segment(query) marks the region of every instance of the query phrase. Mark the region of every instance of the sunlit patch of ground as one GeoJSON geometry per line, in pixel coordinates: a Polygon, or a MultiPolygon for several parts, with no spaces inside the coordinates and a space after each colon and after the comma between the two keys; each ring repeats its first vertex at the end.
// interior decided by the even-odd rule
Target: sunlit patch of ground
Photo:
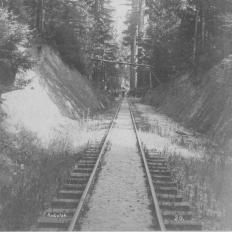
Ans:
{"type": "Polygon", "coordinates": [[[4,94],[2,96],[3,101],[2,108],[6,116],[3,125],[8,132],[15,133],[19,132],[24,129],[36,135],[36,136],[40,141],[42,146],[46,148],[55,141],[67,141],[73,148],[73,150],[86,143],[89,139],[92,140],[96,137],[101,136],[101,130],[94,130],[90,129],[97,126],[101,120],[101,118],[88,120],[89,119],[87,115],[79,120],[73,120],[68,117],[64,116],[60,110],[50,97],[45,87],[37,75],[31,71],[30,73],[31,79],[29,85],[22,89],[4,94]]]}
{"type": "Polygon", "coordinates": [[[205,137],[191,130],[188,130],[164,115],[156,112],[154,108],[140,104],[135,104],[135,110],[137,113],[137,120],[143,122],[139,127],[139,133],[144,144],[147,149],[156,149],[169,159],[169,163],[175,178],[180,188],[180,192],[184,194],[185,198],[191,202],[195,213],[203,223],[204,229],[214,230],[215,229],[232,229],[231,214],[232,216],[232,167],[231,158],[224,153],[222,149],[205,137]]]}

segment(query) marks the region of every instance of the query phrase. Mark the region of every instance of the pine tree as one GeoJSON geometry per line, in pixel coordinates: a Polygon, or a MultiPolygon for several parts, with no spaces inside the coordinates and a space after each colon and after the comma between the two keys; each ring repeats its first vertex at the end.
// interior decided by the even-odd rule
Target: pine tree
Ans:
{"type": "MultiPolygon", "coordinates": [[[[109,60],[115,60],[116,58],[118,48],[115,42],[115,38],[113,37],[112,18],[112,9],[110,6],[110,1],[102,0],[96,0],[94,5],[92,3],[93,8],[92,11],[94,16],[94,20],[93,29],[91,33],[92,43],[92,51],[91,53],[94,58],[99,58],[109,60]]],[[[106,89],[108,84],[110,87],[110,79],[106,77],[111,77],[109,76],[117,70],[113,64],[106,64],[102,62],[101,63],[97,62],[94,67],[93,79],[96,84],[101,88],[106,89]]]]}
{"type": "Polygon", "coordinates": [[[231,13],[231,1],[225,0],[152,0],[148,0],[147,3],[148,26],[146,34],[146,39],[143,40],[144,53],[143,60],[155,66],[154,73],[163,82],[168,81],[180,73],[192,70],[193,74],[193,82],[199,82],[197,74],[205,71],[218,61],[222,59],[231,52],[231,26],[227,27],[231,13]]]}

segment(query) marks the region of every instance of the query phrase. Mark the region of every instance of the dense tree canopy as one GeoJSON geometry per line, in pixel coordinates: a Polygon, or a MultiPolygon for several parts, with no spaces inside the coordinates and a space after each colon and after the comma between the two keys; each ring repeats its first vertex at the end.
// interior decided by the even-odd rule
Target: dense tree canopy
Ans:
{"type": "MultiPolygon", "coordinates": [[[[231,53],[232,13],[232,2],[229,0],[146,0],[146,10],[147,24],[141,42],[137,34],[137,44],[143,48],[141,53],[139,53],[137,58],[140,63],[146,63],[154,66],[153,73],[153,83],[158,83],[156,76],[163,82],[168,81],[177,75],[188,70],[192,70],[192,74],[193,81],[199,82],[198,78],[198,74],[203,72],[222,59],[231,53]]],[[[129,17],[128,29],[125,38],[125,46],[131,43],[132,39],[131,29],[135,20],[132,13],[129,17]]],[[[143,83],[145,72],[138,72],[140,83],[147,85],[147,82],[143,83]]],[[[130,2],[133,5],[134,0],[130,2]]]]}
{"type": "MultiPolygon", "coordinates": [[[[5,19],[12,21],[12,25],[15,23],[19,27],[23,25],[31,31],[34,39],[33,41],[41,41],[38,43],[44,43],[48,44],[60,52],[62,59],[70,66],[78,69],[83,75],[92,76],[92,80],[100,87],[107,88],[106,83],[106,75],[117,72],[114,66],[112,65],[106,69],[103,65],[93,62],[90,58],[103,57],[109,59],[114,59],[118,49],[114,39],[112,27],[112,11],[109,0],[90,0],[86,1],[82,0],[8,0],[1,0],[2,10],[9,15],[14,15],[15,19],[11,18],[5,19]],[[108,74],[106,74],[107,69],[108,70],[108,74]]],[[[15,32],[20,38],[20,34],[16,28],[15,32]]],[[[21,33],[26,37],[28,33],[21,33]]]]}
{"type": "MultiPolygon", "coordinates": [[[[168,81],[182,72],[192,71],[193,81],[198,82],[198,74],[203,72],[228,55],[231,51],[232,15],[232,5],[231,0],[127,0],[128,4],[132,5],[126,21],[127,28],[124,32],[124,46],[130,47],[131,55],[128,60],[132,63],[149,64],[154,68],[150,70],[143,68],[131,68],[132,80],[136,78],[140,86],[147,87],[159,83],[168,81]],[[142,25],[146,17],[143,31],[142,25]],[[145,16],[141,11],[145,10],[145,16]]],[[[106,64],[92,60],[92,58],[100,58],[112,60],[116,59],[120,53],[114,34],[112,24],[112,14],[113,10],[110,5],[110,0],[16,0],[1,0],[1,36],[0,40],[1,58],[1,72],[5,72],[10,70],[9,83],[13,78],[18,69],[31,66],[25,51],[32,37],[33,41],[48,44],[60,52],[62,59],[70,66],[78,69],[82,74],[87,76],[100,88],[109,89],[119,85],[119,79],[114,77],[120,74],[120,68],[113,64],[106,64]]],[[[6,78],[1,75],[1,79],[6,78]]],[[[137,82],[132,84],[136,86],[137,82]]]]}
{"type": "Polygon", "coordinates": [[[30,67],[31,61],[24,48],[28,45],[31,34],[29,28],[25,25],[18,22],[15,16],[11,13],[4,9],[0,8],[0,66],[0,82],[6,84],[11,84],[14,79],[16,73],[18,69],[25,69],[30,67]]]}

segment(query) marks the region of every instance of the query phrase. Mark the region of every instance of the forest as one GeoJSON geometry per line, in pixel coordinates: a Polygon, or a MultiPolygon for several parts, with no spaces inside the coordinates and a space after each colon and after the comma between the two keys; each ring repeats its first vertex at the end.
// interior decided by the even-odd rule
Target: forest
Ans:
{"type": "Polygon", "coordinates": [[[112,8],[108,0],[91,0],[87,1],[61,0],[56,1],[36,0],[1,0],[1,37],[0,41],[1,57],[1,74],[7,71],[9,75],[1,75],[1,81],[8,83],[13,81],[18,68],[27,69],[33,62],[25,49],[33,45],[48,44],[58,51],[65,62],[71,66],[76,68],[84,75],[95,83],[100,88],[107,88],[107,83],[112,86],[117,85],[117,78],[109,78],[109,76],[120,76],[120,68],[112,64],[94,61],[94,59],[116,60],[120,59],[134,63],[151,65],[150,71],[143,67],[131,68],[131,76],[137,75],[139,88],[153,87],[162,82],[166,82],[188,70],[192,70],[192,79],[196,84],[200,81],[198,73],[204,72],[231,53],[232,2],[228,0],[148,0],[144,1],[134,0],[127,3],[131,9],[128,13],[126,22],[127,28],[123,31],[124,37],[123,42],[118,42],[113,29],[112,8]],[[121,56],[123,47],[129,48],[128,55],[121,56]]]}
{"type": "MultiPolygon", "coordinates": [[[[112,18],[111,14],[113,10],[110,8],[109,1],[95,1],[53,0],[46,1],[42,0],[9,0],[1,0],[1,37],[0,41],[1,59],[1,81],[9,85],[13,80],[18,69],[26,69],[33,65],[33,61],[28,53],[27,49],[33,46],[37,46],[39,50],[41,44],[47,44],[59,52],[63,60],[71,67],[76,68],[79,72],[92,80],[100,88],[105,88],[110,79],[106,76],[113,75],[117,76],[119,72],[113,65],[104,66],[91,60],[93,58],[115,59],[118,53],[118,46],[114,37],[112,25],[112,18]],[[102,77],[103,72],[107,74],[102,77]],[[3,74],[8,73],[7,77],[3,74]]],[[[117,82],[112,81],[109,85],[117,85],[117,82]]]]}
{"type": "MultiPolygon", "coordinates": [[[[231,161],[232,141],[232,106],[231,76],[232,64],[232,0],[121,0],[116,7],[112,4],[120,0],[0,0],[0,167],[0,230],[29,230],[35,225],[38,217],[48,206],[52,198],[67,178],[73,165],[83,154],[90,144],[91,139],[108,138],[104,134],[117,108],[122,103],[119,123],[122,129],[114,137],[127,147],[127,139],[134,155],[137,148],[132,142],[140,135],[145,155],[151,152],[147,148],[152,144],[152,149],[165,157],[171,168],[179,189],[192,204],[196,214],[203,223],[206,229],[232,228],[231,218],[232,206],[228,203],[232,196],[232,165],[231,161]],[[116,31],[116,24],[123,18],[115,19],[115,12],[127,9],[121,29],[116,31]],[[134,111],[139,133],[133,138],[131,116],[133,112],[129,110],[134,111]]],[[[129,167],[132,157],[128,158],[126,173],[134,169],[129,167]]],[[[115,159],[119,166],[114,169],[119,170],[123,166],[120,159],[115,159]]],[[[131,184],[137,173],[130,174],[131,184]]],[[[138,158],[136,167],[142,166],[138,158]]],[[[177,192],[176,185],[170,191],[177,192]]],[[[136,186],[139,192],[144,187],[136,186]]],[[[131,153],[124,150],[125,156],[131,153]]],[[[111,177],[118,177],[112,172],[111,177]]],[[[135,197],[137,204],[140,200],[135,197]]],[[[120,153],[122,159],[126,157],[120,153]]],[[[116,186],[115,190],[121,189],[116,186]]]]}
{"type": "MultiPolygon", "coordinates": [[[[231,52],[232,3],[228,0],[146,0],[144,6],[138,1],[132,1],[132,10],[127,19],[126,23],[129,27],[124,32],[124,45],[129,46],[137,61],[142,64],[148,64],[152,66],[152,77],[154,87],[161,82],[167,82],[185,72],[192,71],[192,81],[197,84],[201,81],[198,74],[202,74],[208,70],[219,61],[228,56],[231,52]]],[[[138,68],[138,87],[145,87],[149,86],[149,76],[147,71],[142,68],[138,68]]]]}

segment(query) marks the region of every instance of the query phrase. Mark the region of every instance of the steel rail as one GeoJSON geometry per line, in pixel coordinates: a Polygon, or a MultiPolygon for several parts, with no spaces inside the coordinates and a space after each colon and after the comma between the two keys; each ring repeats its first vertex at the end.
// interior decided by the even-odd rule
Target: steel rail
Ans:
{"type": "Polygon", "coordinates": [[[145,169],[146,174],[148,181],[151,193],[154,206],[159,226],[161,230],[162,231],[166,231],[166,229],[161,212],[158,201],[155,191],[155,187],[153,183],[152,179],[147,162],[140,138],[138,132],[134,116],[133,115],[131,107],[131,105],[128,101],[130,113],[133,125],[134,130],[136,135],[137,141],[139,146],[138,146],[141,153],[142,158],[145,169]]]}
{"type": "Polygon", "coordinates": [[[80,202],[79,202],[73,217],[69,225],[68,230],[69,231],[73,231],[78,220],[81,214],[82,209],[86,201],[87,197],[88,194],[90,190],[94,180],[97,173],[98,168],[106,148],[109,136],[112,129],[114,125],[114,123],[118,115],[119,111],[121,107],[122,101],[119,105],[114,117],[108,130],[104,139],[104,142],[102,146],[100,151],[99,156],[92,172],[86,187],[81,197],[80,202]]]}

